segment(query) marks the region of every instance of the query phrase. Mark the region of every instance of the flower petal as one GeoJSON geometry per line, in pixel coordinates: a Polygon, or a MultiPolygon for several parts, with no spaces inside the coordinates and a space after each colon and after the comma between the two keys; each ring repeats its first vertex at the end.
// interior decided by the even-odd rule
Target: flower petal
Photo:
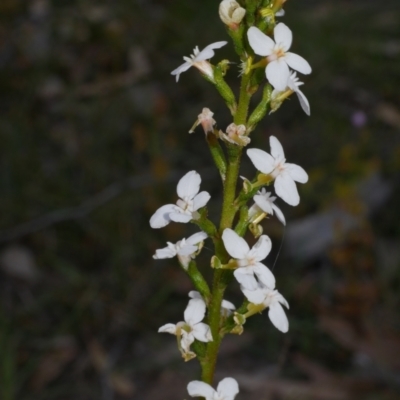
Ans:
{"type": "Polygon", "coordinates": [[[192,199],[196,196],[199,191],[201,181],[201,177],[197,172],[193,170],[194,171],[190,171],[182,177],[178,183],[177,188],[177,192],[178,196],[182,199],[188,199],[186,198],[192,199]]]}
{"type": "Polygon", "coordinates": [[[226,378],[225,378],[219,382],[217,389],[219,396],[225,400],[234,400],[235,396],[239,393],[239,389],[238,384],[236,380],[230,377],[226,378]]]}
{"type": "Polygon", "coordinates": [[[190,353],[190,347],[192,343],[193,343],[195,339],[191,332],[189,333],[183,330],[181,332],[182,334],[180,343],[183,350],[188,353],[189,351],[190,353]]]}
{"type": "Polygon", "coordinates": [[[308,180],[308,175],[305,170],[301,167],[295,164],[287,163],[285,163],[285,172],[287,172],[293,180],[298,182],[301,183],[306,183],[308,180]]]}
{"type": "Polygon", "coordinates": [[[269,142],[270,142],[271,151],[271,155],[276,159],[284,159],[285,157],[284,151],[282,146],[279,140],[274,136],[270,136],[269,142]]]}
{"type": "Polygon", "coordinates": [[[193,299],[200,299],[204,301],[203,298],[199,292],[193,290],[189,292],[188,296],[193,299]]]}
{"type": "Polygon", "coordinates": [[[292,31],[283,23],[279,23],[275,26],[274,31],[274,38],[277,45],[280,45],[285,52],[291,47],[292,41],[292,31]]]}
{"type": "Polygon", "coordinates": [[[274,289],[276,283],[275,278],[272,272],[265,265],[261,263],[257,263],[255,267],[254,268],[254,272],[257,276],[257,277],[266,287],[270,289],[274,289]]]}
{"type": "Polygon", "coordinates": [[[282,212],[276,205],[272,203],[272,207],[274,211],[276,216],[283,225],[287,225],[286,224],[285,218],[282,212]]]}
{"type": "Polygon", "coordinates": [[[196,56],[194,61],[196,62],[210,59],[211,58],[215,55],[214,49],[216,49],[220,48],[224,46],[229,42],[226,41],[220,41],[211,44],[207,46],[196,56]]]}
{"type": "Polygon", "coordinates": [[[192,326],[198,323],[203,320],[205,314],[206,308],[205,302],[203,300],[199,299],[193,299],[191,300],[190,300],[184,312],[184,320],[191,326],[192,326]]]}
{"type": "Polygon", "coordinates": [[[247,33],[248,40],[251,47],[256,54],[262,56],[268,56],[272,54],[275,44],[273,40],[262,32],[258,28],[254,27],[250,27],[247,33]]]}
{"type": "Polygon", "coordinates": [[[277,90],[281,91],[285,90],[287,86],[287,82],[290,75],[290,72],[287,64],[283,58],[279,58],[278,60],[275,60],[269,63],[266,68],[266,76],[271,85],[277,90]]]}
{"type": "Polygon", "coordinates": [[[239,267],[241,268],[237,268],[234,272],[234,275],[237,280],[245,289],[249,290],[253,290],[257,289],[258,285],[253,273],[252,269],[247,268],[243,267],[239,267]]]}
{"type": "Polygon", "coordinates": [[[310,106],[308,100],[305,96],[304,93],[299,90],[297,90],[296,93],[298,97],[300,104],[304,112],[309,116],[310,116],[310,106]]]}
{"type": "MultiPolygon", "coordinates": [[[[273,203],[269,198],[268,200],[265,196],[257,194],[257,195],[254,196],[253,199],[258,207],[263,211],[268,214],[273,214],[273,209],[272,207],[273,203]]],[[[249,211],[249,216],[251,213],[249,209],[249,211]]]]}
{"type": "Polygon", "coordinates": [[[222,304],[221,307],[228,310],[235,310],[236,308],[234,304],[226,300],[222,300],[222,304]]]}
{"type": "Polygon", "coordinates": [[[207,324],[200,322],[193,326],[193,328],[192,333],[197,340],[204,342],[208,342],[213,341],[213,340],[210,328],[207,324]]]}
{"type": "Polygon", "coordinates": [[[197,246],[191,244],[187,244],[187,242],[184,246],[177,251],[177,254],[181,256],[188,256],[193,254],[197,252],[198,248],[197,246]]]}
{"type": "Polygon", "coordinates": [[[212,400],[215,393],[215,391],[211,386],[204,382],[200,381],[193,381],[188,384],[187,388],[188,392],[191,397],[203,397],[207,400],[212,400]]]}
{"type": "Polygon", "coordinates": [[[275,180],[274,187],[277,195],[283,199],[287,203],[292,206],[296,206],[299,204],[300,200],[296,185],[294,181],[289,174],[284,172],[279,175],[275,180]]]}
{"type": "Polygon", "coordinates": [[[150,226],[154,229],[165,227],[167,225],[168,225],[171,220],[169,216],[170,213],[173,212],[176,206],[172,204],[168,204],[161,207],[154,213],[150,219],[150,226]]]}
{"type": "Polygon", "coordinates": [[[193,200],[193,210],[196,211],[201,208],[205,206],[207,204],[211,197],[209,193],[205,191],[202,191],[195,196],[193,200]]]}
{"type": "Polygon", "coordinates": [[[287,332],[289,327],[289,323],[286,315],[281,305],[277,302],[270,305],[268,315],[271,321],[276,328],[282,332],[285,333],[287,332]]]}
{"type": "Polygon", "coordinates": [[[193,219],[192,214],[186,214],[181,212],[173,211],[175,212],[171,212],[169,215],[170,220],[181,223],[187,223],[191,220],[193,219]]]}
{"type": "Polygon", "coordinates": [[[157,249],[155,255],[153,255],[153,259],[160,259],[171,258],[175,257],[177,253],[175,248],[167,247],[161,249],[157,249]]]}
{"type": "Polygon", "coordinates": [[[255,259],[256,261],[260,261],[265,259],[270,252],[272,247],[272,243],[270,238],[266,235],[262,235],[255,244],[250,251],[249,256],[250,257],[255,259]]]}
{"type": "Polygon", "coordinates": [[[226,228],[223,232],[222,237],[225,247],[230,256],[236,259],[244,259],[250,250],[250,249],[246,241],[242,238],[234,231],[232,229],[226,228]]]}
{"type": "Polygon", "coordinates": [[[181,65],[171,72],[171,75],[176,75],[176,82],[180,81],[179,80],[180,74],[188,70],[192,65],[192,63],[186,62],[185,63],[181,65]]]}
{"type": "Polygon", "coordinates": [[[192,235],[188,238],[187,237],[186,242],[187,244],[196,245],[201,242],[205,240],[208,236],[205,232],[201,231],[202,232],[198,232],[192,235]]]}
{"type": "Polygon", "coordinates": [[[302,57],[296,54],[289,52],[287,52],[284,57],[285,60],[288,65],[294,70],[304,74],[310,74],[312,70],[310,64],[302,57]]]}
{"type": "Polygon", "coordinates": [[[256,169],[265,174],[268,174],[272,172],[274,168],[274,159],[271,155],[264,151],[259,149],[248,149],[247,152],[248,157],[249,157],[256,168],[256,169]]]}
{"type": "Polygon", "coordinates": [[[243,287],[241,287],[241,289],[243,293],[248,300],[250,302],[254,304],[263,304],[266,296],[265,292],[262,289],[258,288],[254,290],[249,290],[243,287]]]}
{"type": "Polygon", "coordinates": [[[158,332],[161,333],[168,333],[176,335],[176,325],[169,323],[170,324],[166,324],[159,328],[158,332]]]}
{"type": "Polygon", "coordinates": [[[277,301],[283,305],[287,308],[289,309],[289,305],[285,298],[279,293],[278,292],[275,296],[276,301],[277,301]]]}

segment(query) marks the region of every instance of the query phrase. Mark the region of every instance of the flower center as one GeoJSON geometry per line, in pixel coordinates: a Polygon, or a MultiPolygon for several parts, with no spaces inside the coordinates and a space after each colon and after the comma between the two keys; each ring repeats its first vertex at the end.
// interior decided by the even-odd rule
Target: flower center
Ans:
{"type": "Polygon", "coordinates": [[[267,57],[268,62],[270,62],[278,60],[280,58],[285,56],[285,52],[283,48],[279,46],[275,46],[273,53],[267,57]]]}

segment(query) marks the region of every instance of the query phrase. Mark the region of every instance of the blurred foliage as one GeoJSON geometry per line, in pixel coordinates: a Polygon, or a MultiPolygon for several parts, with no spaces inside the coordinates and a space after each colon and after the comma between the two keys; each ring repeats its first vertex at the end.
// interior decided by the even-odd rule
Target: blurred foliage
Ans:
{"type": "MultiPolygon", "coordinates": [[[[176,181],[191,168],[202,173],[204,188],[214,195],[209,214],[217,216],[220,191],[217,173],[209,168],[211,161],[201,132],[187,133],[204,105],[212,109],[221,128],[230,124],[229,114],[210,85],[191,69],[182,76],[178,86],[169,74],[193,48],[228,38],[217,14],[218,1],[72,0],[1,0],[0,5],[0,98],[1,170],[0,371],[0,398],[5,400],[78,399],[175,399],[184,397],[186,382],[196,376],[196,365],[181,363],[174,339],[155,334],[159,325],[180,320],[191,284],[172,261],[154,263],[150,256],[168,240],[174,241],[189,233],[187,227],[176,224],[157,232],[149,230],[148,219],[157,207],[174,200],[176,181]]],[[[370,0],[328,1],[288,1],[284,20],[294,31],[293,50],[309,60],[314,73],[305,79],[304,92],[311,102],[312,117],[307,119],[294,98],[266,120],[254,134],[253,145],[268,150],[268,136],[278,135],[290,160],[303,166],[310,174],[310,183],[301,186],[301,205],[295,209],[282,205],[289,224],[321,218],[338,209],[346,218],[323,228],[332,231],[332,238],[312,256],[289,251],[286,239],[275,269],[281,291],[290,302],[290,332],[285,336],[274,330],[264,315],[249,321],[244,336],[232,338],[222,350],[220,369],[236,375],[247,399],[397,399],[399,394],[400,298],[399,182],[400,158],[400,11],[397,0],[378,4],[370,0]]],[[[275,256],[284,232],[273,218],[265,227],[274,241],[275,256]]],[[[238,65],[232,64],[227,78],[235,88],[238,65]]],[[[216,57],[235,59],[232,48],[220,49],[216,57]]],[[[309,241],[318,243],[324,231],[307,231],[309,241]]],[[[242,173],[250,177],[254,171],[245,158],[242,173]]],[[[238,294],[233,288],[228,298],[239,302],[238,294]]],[[[210,252],[206,248],[202,256],[206,266],[210,252]]]]}

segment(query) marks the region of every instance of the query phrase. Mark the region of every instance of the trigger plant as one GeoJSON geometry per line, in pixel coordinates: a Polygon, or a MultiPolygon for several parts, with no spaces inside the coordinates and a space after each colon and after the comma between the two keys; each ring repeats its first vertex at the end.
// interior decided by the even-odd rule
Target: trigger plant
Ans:
{"type": "Polygon", "coordinates": [[[172,223],[183,223],[195,225],[195,231],[175,243],[168,242],[166,247],[156,250],[153,259],[176,258],[183,273],[187,274],[194,286],[181,322],[164,324],[158,332],[174,335],[184,361],[197,359],[201,367],[201,376],[187,384],[189,396],[212,400],[233,400],[239,393],[238,382],[232,377],[226,377],[216,384],[214,378],[221,341],[229,334],[241,334],[247,319],[266,310],[271,324],[283,334],[289,330],[288,303],[276,287],[280,285],[269,267],[268,257],[274,245],[268,235],[263,234],[263,226],[271,218],[276,218],[285,226],[287,222],[278,204],[282,201],[296,207],[300,201],[297,183],[307,183],[308,175],[302,167],[286,161],[284,150],[278,138],[274,136],[269,137],[270,149],[260,149],[252,147],[252,140],[259,122],[271,113],[279,110],[286,100],[295,95],[305,113],[310,116],[310,105],[305,95],[299,88],[302,84],[297,74],[311,74],[311,67],[303,57],[290,51],[292,47],[292,30],[278,19],[285,14],[282,8],[286,0],[222,0],[217,11],[231,39],[237,58],[231,61],[223,60],[215,64],[210,61],[228,41],[217,41],[201,49],[196,46],[191,57],[184,57],[184,63],[171,72],[178,81],[183,71],[192,74],[198,70],[208,83],[214,86],[232,115],[229,125],[224,129],[217,128],[217,117],[207,106],[202,109],[188,133],[193,133],[201,125],[218,174],[221,178],[223,198],[219,221],[208,220],[207,205],[211,197],[208,192],[200,190],[202,176],[196,171],[187,172],[178,182],[176,199],[155,211],[150,220],[150,226],[156,230],[172,223]],[[240,64],[240,89],[237,95],[225,80],[225,76],[232,63],[240,64]],[[238,308],[224,297],[228,284],[236,287],[243,295],[243,304],[238,308]],[[253,178],[240,177],[241,157],[248,157],[255,169],[253,178]],[[208,263],[198,263],[197,258],[205,243],[213,253],[208,263]],[[251,103],[251,98],[259,90],[258,104],[251,103]],[[251,247],[245,238],[252,235],[256,239],[251,247]],[[212,268],[212,279],[207,281],[205,272],[212,268]],[[240,182],[243,189],[236,190],[240,182]]]}

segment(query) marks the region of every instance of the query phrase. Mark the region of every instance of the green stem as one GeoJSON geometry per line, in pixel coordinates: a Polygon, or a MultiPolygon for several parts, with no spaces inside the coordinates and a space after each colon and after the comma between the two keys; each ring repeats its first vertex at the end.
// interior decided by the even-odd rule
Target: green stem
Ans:
{"type": "MultiPolygon", "coordinates": [[[[202,380],[212,386],[219,348],[223,335],[220,331],[221,327],[221,308],[224,292],[233,275],[231,271],[221,269],[214,272],[211,299],[209,310],[208,321],[213,338],[212,342],[207,343],[207,347],[205,355],[201,360],[202,374],[202,380]]],[[[226,176],[224,184],[224,190],[223,203],[219,231],[219,236],[227,228],[231,228],[238,208],[234,206],[236,194],[236,190],[242,152],[242,147],[231,144],[227,144],[228,160],[226,170],[226,176]]],[[[241,86],[238,106],[234,116],[235,125],[246,124],[251,95],[248,91],[248,87],[251,76],[251,73],[242,76],[241,86]]],[[[229,262],[229,257],[223,245],[221,235],[215,240],[216,248],[216,256],[224,263],[229,262]]]]}

